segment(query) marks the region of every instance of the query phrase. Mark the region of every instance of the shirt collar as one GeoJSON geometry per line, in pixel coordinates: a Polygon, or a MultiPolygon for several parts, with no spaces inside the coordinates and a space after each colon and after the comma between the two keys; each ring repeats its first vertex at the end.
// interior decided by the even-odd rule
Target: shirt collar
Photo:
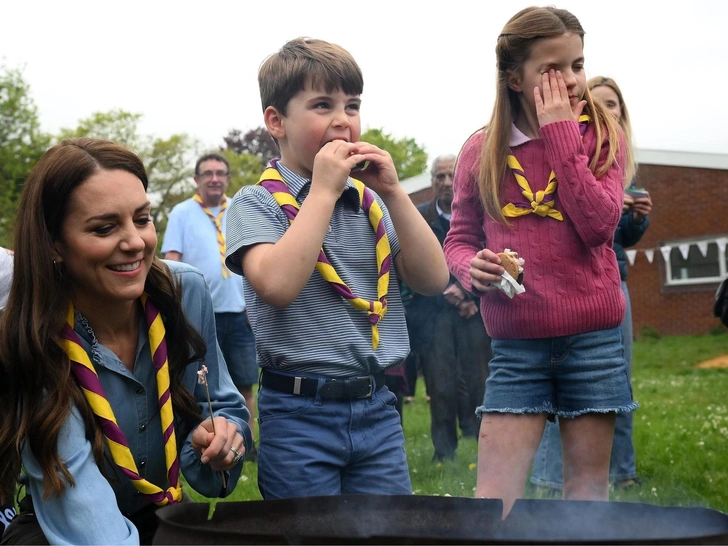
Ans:
{"type": "MultiPolygon", "coordinates": [[[[306,195],[311,184],[311,180],[301,176],[288,168],[278,159],[272,166],[276,168],[291,192],[297,199],[304,190],[306,195]]],[[[359,192],[353,183],[350,176],[346,183],[346,187],[342,195],[343,201],[350,204],[357,212],[361,207],[359,192]]]]}
{"type": "Polygon", "coordinates": [[[446,220],[450,221],[451,217],[451,214],[445,214],[439,204],[439,200],[436,199],[435,202],[436,210],[439,216],[445,219],[446,220]]]}
{"type": "Polygon", "coordinates": [[[527,136],[516,127],[515,123],[512,123],[509,145],[512,148],[524,144],[528,142],[532,139],[527,136]]]}

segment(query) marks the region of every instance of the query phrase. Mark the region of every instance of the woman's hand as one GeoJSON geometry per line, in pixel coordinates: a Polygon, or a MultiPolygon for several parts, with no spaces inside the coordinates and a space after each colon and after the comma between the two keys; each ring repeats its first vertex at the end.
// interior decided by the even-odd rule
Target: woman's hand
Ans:
{"type": "Polygon", "coordinates": [[[226,471],[234,467],[239,461],[235,461],[236,452],[245,454],[244,439],[238,431],[236,424],[219,416],[214,418],[214,433],[211,420],[206,418],[194,431],[191,438],[192,447],[201,454],[201,461],[204,465],[209,463],[212,469],[216,471],[226,471]]]}
{"type": "Polygon", "coordinates": [[[639,224],[643,222],[645,217],[651,213],[652,207],[652,203],[651,199],[648,194],[646,197],[641,197],[635,198],[632,206],[633,216],[634,221],[639,224]]]}
{"type": "Polygon", "coordinates": [[[487,249],[483,249],[477,253],[475,257],[471,260],[470,272],[472,287],[481,292],[486,292],[499,289],[491,283],[500,283],[504,269],[500,264],[501,260],[495,253],[487,249]]]}

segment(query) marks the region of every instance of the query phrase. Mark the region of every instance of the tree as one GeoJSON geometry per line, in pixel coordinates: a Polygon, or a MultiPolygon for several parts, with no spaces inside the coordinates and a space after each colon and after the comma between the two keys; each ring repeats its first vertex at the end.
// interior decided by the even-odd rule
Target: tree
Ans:
{"type": "Polygon", "coordinates": [[[275,142],[266,128],[262,126],[255,129],[250,130],[243,135],[241,130],[231,129],[227,136],[223,137],[226,146],[221,150],[229,150],[237,154],[249,153],[259,158],[263,168],[267,165],[270,160],[281,155],[275,142]]]}
{"type": "Polygon", "coordinates": [[[171,209],[194,192],[193,167],[200,146],[198,142],[187,134],[175,134],[166,139],[140,134],[138,126],[142,118],[141,114],[116,109],[105,112],[95,112],[90,117],[80,120],[77,128],[71,129],[64,128],[60,132],[59,139],[83,137],[102,138],[116,142],[137,153],[143,161],[147,171],[149,181],[148,192],[153,205],[152,218],[160,238],[163,236],[171,209]]]}
{"type": "Polygon", "coordinates": [[[9,247],[11,243],[11,234],[15,218],[18,198],[24,182],[34,165],[46,150],[50,142],[50,137],[41,131],[36,106],[30,94],[30,88],[23,78],[22,71],[18,69],[9,69],[0,65],[0,246],[9,247]]]}
{"type": "Polygon", "coordinates": [[[256,155],[246,152],[239,154],[229,149],[220,152],[228,161],[230,165],[231,180],[227,192],[227,196],[234,196],[243,186],[250,185],[257,183],[265,166],[261,162],[260,158],[256,155]]]}
{"type": "Polygon", "coordinates": [[[403,138],[396,141],[391,134],[385,133],[380,129],[369,129],[361,135],[360,140],[370,143],[388,152],[392,157],[399,179],[401,180],[422,174],[426,170],[428,157],[423,147],[418,144],[413,138],[403,138]]]}

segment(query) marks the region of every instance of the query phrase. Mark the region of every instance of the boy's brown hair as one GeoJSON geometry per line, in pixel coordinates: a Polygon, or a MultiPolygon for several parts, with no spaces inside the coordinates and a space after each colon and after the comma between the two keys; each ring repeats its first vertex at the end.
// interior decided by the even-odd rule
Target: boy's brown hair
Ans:
{"type": "Polygon", "coordinates": [[[300,37],[288,42],[277,52],[268,57],[260,67],[258,78],[263,112],[271,105],[282,115],[286,115],[286,109],[290,100],[309,83],[313,89],[324,88],[328,94],[337,89],[349,95],[360,95],[363,91],[363,76],[360,68],[350,53],[341,47],[322,40],[300,37]]]}

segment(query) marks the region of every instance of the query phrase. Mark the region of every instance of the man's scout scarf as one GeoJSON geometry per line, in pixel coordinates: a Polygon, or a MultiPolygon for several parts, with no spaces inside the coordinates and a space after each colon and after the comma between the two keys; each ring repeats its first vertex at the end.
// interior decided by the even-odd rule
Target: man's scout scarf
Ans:
{"type": "Polygon", "coordinates": [[[183,496],[179,478],[179,465],[173,419],[173,413],[170,392],[170,381],[165,330],[159,311],[144,293],[141,299],[148,328],[148,337],[156,374],[162,433],[165,441],[165,455],[168,481],[171,485],[166,491],[142,478],[139,473],[123,431],[119,427],[94,367],[74,330],[74,308],[72,303],[69,307],[67,321],[63,329],[63,347],[71,362],[73,372],[93,412],[97,417],[107,441],[113,461],[141,494],[158,505],[162,506],[179,502],[183,496]]]}
{"type": "Polygon", "coordinates": [[[225,236],[222,229],[222,220],[228,204],[227,196],[223,195],[220,210],[216,216],[205,206],[199,194],[194,194],[193,199],[198,203],[199,203],[205,213],[212,221],[215,226],[217,234],[217,239],[222,265],[222,274],[223,278],[227,278],[231,273],[227,268],[225,264],[226,245],[225,236]]]}
{"type": "MultiPolygon", "coordinates": [[[[522,190],[523,195],[527,201],[508,204],[501,209],[505,217],[517,217],[533,213],[543,217],[550,217],[563,222],[563,215],[554,208],[554,194],[557,188],[556,172],[551,171],[546,189],[533,193],[526,178],[522,167],[514,155],[508,154],[507,163],[522,190]]],[[[580,132],[582,139],[591,118],[587,115],[579,116],[580,132]]]]}
{"type": "MultiPolygon", "coordinates": [[[[383,220],[383,212],[372,193],[362,182],[352,179],[355,186],[358,191],[362,208],[368,215],[370,223],[376,235],[376,256],[378,271],[377,300],[370,301],[357,297],[339,276],[327,258],[322,247],[319,253],[316,269],[330,285],[336,293],[347,300],[355,309],[366,311],[372,328],[372,345],[375,350],[379,342],[379,334],[377,325],[385,315],[387,308],[387,296],[391,258],[391,250],[383,220]]],[[[292,223],[298,213],[300,207],[276,168],[270,166],[263,173],[258,183],[271,193],[273,197],[292,223]]]]}

